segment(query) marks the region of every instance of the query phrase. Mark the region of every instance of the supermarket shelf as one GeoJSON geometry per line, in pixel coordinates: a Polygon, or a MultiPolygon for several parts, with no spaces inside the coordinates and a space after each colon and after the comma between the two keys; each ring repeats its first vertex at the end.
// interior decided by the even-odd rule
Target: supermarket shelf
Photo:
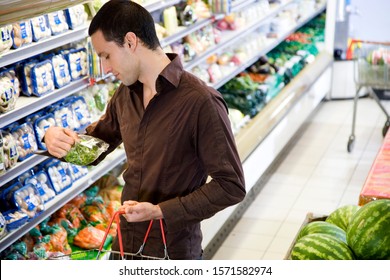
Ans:
{"type": "Polygon", "coordinates": [[[212,85],[213,87],[217,89],[226,83],[238,74],[240,73],[256,62],[260,57],[266,54],[286,39],[289,35],[297,30],[324,11],[327,5],[323,5],[313,14],[305,19],[298,22],[297,25],[279,35],[278,38],[261,50],[254,56],[245,62],[228,74],[226,75],[220,80],[212,85]]]}
{"type": "Polygon", "coordinates": [[[45,204],[46,210],[44,210],[42,214],[32,220],[21,227],[13,231],[8,233],[4,238],[0,240],[0,252],[2,251],[28,232],[34,227],[40,223],[49,216],[56,211],[73,198],[88,187],[102,176],[116,167],[119,163],[123,162],[126,158],[124,151],[122,149],[118,149],[112,153],[102,162],[97,166],[90,169],[88,174],[84,177],[74,183],[74,185],[62,193],[58,195],[52,200],[45,204]]]}
{"type": "Polygon", "coordinates": [[[231,9],[232,14],[233,13],[239,11],[245,8],[254,3],[260,1],[258,0],[235,0],[237,1],[233,1],[231,9]]]}
{"type": "Polygon", "coordinates": [[[236,141],[240,157],[242,161],[245,161],[252,152],[267,136],[287,113],[300,99],[314,83],[317,77],[318,77],[330,66],[333,61],[332,56],[325,52],[323,52],[318,55],[313,63],[307,66],[273,99],[245,126],[240,130],[236,136],[236,141]]]}
{"type": "Polygon", "coordinates": [[[265,23],[265,21],[269,19],[274,16],[280,12],[293,2],[293,1],[286,3],[278,6],[278,7],[271,9],[270,13],[265,16],[259,20],[253,23],[238,30],[234,31],[225,31],[225,34],[228,33],[228,35],[225,35],[223,41],[208,49],[203,53],[198,56],[193,60],[185,64],[184,66],[187,71],[191,71],[192,68],[204,62],[206,58],[215,53],[221,50],[238,42],[254,31],[265,23]]]}
{"type": "Polygon", "coordinates": [[[44,108],[53,103],[84,89],[88,87],[89,81],[87,76],[83,78],[71,83],[68,85],[40,97],[31,96],[29,97],[24,96],[20,96],[17,101],[15,109],[8,112],[0,115],[0,129],[14,122],[39,110],[44,108]]]}
{"type": "Polygon", "coordinates": [[[46,39],[23,46],[17,49],[12,49],[7,52],[0,57],[0,68],[17,62],[34,56],[55,48],[63,46],[70,43],[78,41],[87,37],[88,26],[83,26],[75,29],[74,30],[70,30],[58,35],[52,36],[46,39]]]}
{"type": "Polygon", "coordinates": [[[11,180],[22,174],[27,170],[30,169],[36,165],[47,159],[46,157],[37,155],[33,155],[21,162],[19,162],[5,173],[0,176],[0,188],[5,184],[11,180]]]}
{"type": "Polygon", "coordinates": [[[150,13],[175,5],[181,2],[183,0],[164,0],[160,1],[158,0],[154,2],[149,4],[144,5],[144,8],[147,9],[150,13]]]}
{"type": "Polygon", "coordinates": [[[202,28],[211,24],[215,19],[216,18],[207,18],[209,19],[205,19],[199,20],[193,24],[189,27],[179,27],[179,31],[176,33],[168,37],[164,38],[160,41],[160,43],[163,48],[175,42],[192,33],[202,28]]]}

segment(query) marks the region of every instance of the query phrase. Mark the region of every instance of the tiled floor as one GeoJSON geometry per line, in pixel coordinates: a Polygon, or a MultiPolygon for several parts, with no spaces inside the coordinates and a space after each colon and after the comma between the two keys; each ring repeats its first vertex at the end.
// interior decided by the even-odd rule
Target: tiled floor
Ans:
{"type": "MultiPolygon", "coordinates": [[[[272,260],[283,259],[295,236],[309,211],[319,215],[327,215],[337,207],[347,204],[357,204],[359,193],[383,140],[382,131],[386,118],[373,99],[365,98],[359,100],[356,128],[356,141],[352,153],[347,153],[347,143],[351,130],[352,115],[353,109],[352,100],[322,102],[315,115],[308,122],[299,137],[295,138],[283,156],[283,160],[272,175],[259,194],[213,257],[213,259],[263,259],[272,260]]],[[[385,106],[390,110],[390,101],[381,101],[385,106]]]]}

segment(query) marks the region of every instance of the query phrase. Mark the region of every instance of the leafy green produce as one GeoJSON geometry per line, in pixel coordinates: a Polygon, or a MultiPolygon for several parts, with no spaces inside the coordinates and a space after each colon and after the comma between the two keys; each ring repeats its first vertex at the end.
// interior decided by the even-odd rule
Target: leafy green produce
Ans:
{"type": "Polygon", "coordinates": [[[89,165],[99,157],[103,152],[107,150],[108,144],[101,140],[97,138],[87,135],[79,135],[80,141],[75,144],[64,158],[68,162],[78,165],[89,165]]]}

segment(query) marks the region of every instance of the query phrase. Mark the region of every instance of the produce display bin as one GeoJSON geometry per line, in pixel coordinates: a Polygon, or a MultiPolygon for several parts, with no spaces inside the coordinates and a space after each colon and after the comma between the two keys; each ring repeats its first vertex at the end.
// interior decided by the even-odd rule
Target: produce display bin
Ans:
{"type": "Polygon", "coordinates": [[[326,215],[316,215],[311,212],[308,212],[306,216],[294,239],[287,252],[284,258],[284,260],[291,260],[291,252],[297,240],[299,233],[303,228],[305,226],[309,223],[316,221],[325,221],[327,217],[326,215]]]}

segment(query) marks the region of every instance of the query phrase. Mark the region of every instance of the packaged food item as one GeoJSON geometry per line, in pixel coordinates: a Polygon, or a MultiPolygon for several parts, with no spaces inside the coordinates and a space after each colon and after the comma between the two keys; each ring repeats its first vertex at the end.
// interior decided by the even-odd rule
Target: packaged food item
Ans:
{"type": "Polygon", "coordinates": [[[74,127],[75,130],[80,132],[84,130],[91,122],[91,115],[88,109],[88,107],[85,100],[82,96],[77,96],[79,97],[73,97],[71,101],[70,106],[74,114],[75,128],[74,127]]]}
{"type": "Polygon", "coordinates": [[[11,133],[7,131],[2,131],[3,141],[4,162],[5,169],[8,170],[14,166],[15,166],[18,160],[19,156],[16,140],[15,139],[11,133]]]}
{"type": "Polygon", "coordinates": [[[41,212],[44,210],[44,205],[42,200],[40,196],[39,195],[38,190],[31,184],[26,184],[25,186],[15,191],[13,196],[14,200],[15,206],[27,215],[30,219],[35,217],[36,216],[41,212]]]}
{"type": "Polygon", "coordinates": [[[42,141],[47,129],[52,126],[56,126],[55,116],[51,113],[49,113],[45,115],[40,117],[34,121],[34,125],[33,125],[37,142],[38,146],[38,148],[42,150],[46,150],[47,149],[45,143],[42,141]]]}
{"type": "Polygon", "coordinates": [[[3,213],[6,223],[6,227],[8,231],[12,231],[20,227],[25,224],[28,220],[29,216],[28,218],[27,214],[20,210],[8,210],[3,213]]]}
{"type": "Polygon", "coordinates": [[[66,21],[66,19],[63,11],[62,10],[60,11],[53,12],[48,14],[49,23],[51,30],[52,35],[56,35],[68,30],[69,30],[69,27],[66,21]]]}
{"type": "Polygon", "coordinates": [[[65,15],[68,25],[70,29],[74,29],[86,23],[88,18],[88,14],[86,13],[84,5],[80,4],[75,6],[74,6],[64,10],[65,15]]]}
{"type": "Polygon", "coordinates": [[[39,62],[36,60],[32,60],[30,61],[24,62],[19,65],[18,69],[22,92],[23,94],[27,96],[31,96],[33,94],[33,90],[31,78],[31,69],[39,62]]]}
{"type": "Polygon", "coordinates": [[[13,43],[12,34],[12,25],[6,25],[0,27],[0,54],[2,54],[8,52],[11,48],[13,43]]]}
{"type": "Polygon", "coordinates": [[[32,29],[33,41],[36,42],[42,39],[47,38],[51,36],[51,31],[47,15],[40,15],[42,16],[35,17],[30,20],[32,29]]]}
{"type": "Polygon", "coordinates": [[[16,77],[15,70],[13,69],[6,69],[0,72],[0,112],[3,113],[13,110],[15,108],[16,102],[19,97],[19,89],[20,87],[18,78],[16,77]]]}
{"type": "Polygon", "coordinates": [[[81,166],[69,163],[70,169],[69,167],[71,176],[73,182],[77,181],[81,178],[88,174],[88,168],[85,166],[81,166]]]}
{"type": "Polygon", "coordinates": [[[52,56],[51,61],[54,71],[54,83],[56,88],[60,88],[70,83],[71,82],[71,78],[69,70],[69,66],[67,61],[62,54],[58,54],[60,55],[56,55],[52,56]]]}
{"type": "Polygon", "coordinates": [[[60,105],[62,104],[57,104],[48,110],[51,113],[53,113],[55,120],[56,125],[64,128],[68,128],[74,130],[75,125],[74,116],[72,110],[68,104],[60,105]]]}
{"type": "Polygon", "coordinates": [[[67,154],[64,158],[66,161],[77,165],[88,165],[95,161],[100,155],[108,149],[109,145],[101,139],[87,135],[79,135],[80,141],[74,144],[74,145],[67,154]]]}
{"type": "Polygon", "coordinates": [[[34,65],[31,70],[31,75],[32,93],[37,96],[40,96],[48,93],[54,90],[54,84],[53,67],[50,61],[51,60],[45,60],[34,65]]]}
{"type": "Polygon", "coordinates": [[[22,188],[22,184],[20,182],[16,181],[10,183],[8,183],[10,184],[4,188],[6,189],[2,190],[0,199],[1,201],[1,207],[0,207],[2,211],[10,210],[15,208],[15,205],[13,201],[13,193],[19,189],[22,188]]]}
{"type": "Polygon", "coordinates": [[[30,184],[31,184],[36,188],[41,199],[44,204],[54,198],[56,194],[55,193],[52,186],[47,174],[43,169],[36,174],[30,177],[25,180],[25,185],[30,184]]]}
{"type": "Polygon", "coordinates": [[[25,21],[22,21],[12,24],[13,30],[13,48],[16,49],[18,48],[29,44],[32,43],[32,33],[31,24],[29,20],[25,21]]]}
{"type": "Polygon", "coordinates": [[[12,135],[14,138],[16,142],[18,154],[19,156],[18,161],[22,161],[26,159],[31,156],[34,152],[38,150],[37,142],[36,141],[34,131],[31,124],[29,123],[24,123],[24,124],[14,127],[11,131],[12,135]]]}
{"type": "Polygon", "coordinates": [[[72,186],[72,181],[71,177],[68,163],[59,161],[60,160],[51,160],[53,161],[49,161],[46,167],[46,170],[53,188],[57,195],[62,192],[68,188],[72,186]]]}
{"type": "Polygon", "coordinates": [[[79,49],[75,49],[68,51],[64,52],[65,59],[67,60],[69,66],[69,70],[72,80],[77,80],[84,76],[88,75],[88,70],[87,53],[86,48],[81,48],[79,49]]]}
{"type": "Polygon", "coordinates": [[[0,240],[3,237],[7,234],[6,221],[4,217],[0,211],[0,240]]]}
{"type": "Polygon", "coordinates": [[[0,175],[4,173],[5,173],[6,169],[5,168],[5,159],[3,145],[3,139],[1,129],[0,131],[0,175]]]}

